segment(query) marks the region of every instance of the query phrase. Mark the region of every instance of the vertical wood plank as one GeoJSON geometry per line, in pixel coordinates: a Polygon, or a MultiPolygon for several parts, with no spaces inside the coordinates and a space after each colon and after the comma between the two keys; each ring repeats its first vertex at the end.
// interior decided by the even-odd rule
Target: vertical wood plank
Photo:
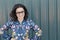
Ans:
{"type": "Polygon", "coordinates": [[[57,1],[58,7],[57,6],[58,9],[58,40],[60,40],[60,0],[57,1]]]}
{"type": "Polygon", "coordinates": [[[56,26],[57,28],[56,23],[56,0],[49,0],[49,32],[50,32],[49,36],[50,36],[49,40],[56,40],[56,26]]]}
{"type": "Polygon", "coordinates": [[[49,40],[48,37],[48,11],[49,13],[48,4],[48,0],[41,0],[41,24],[43,33],[42,36],[42,40],[49,40]]]}

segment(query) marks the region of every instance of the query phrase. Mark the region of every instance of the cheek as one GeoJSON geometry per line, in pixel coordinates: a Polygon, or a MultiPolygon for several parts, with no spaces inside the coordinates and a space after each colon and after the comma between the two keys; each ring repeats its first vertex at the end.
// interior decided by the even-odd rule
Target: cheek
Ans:
{"type": "Polygon", "coordinates": [[[16,14],[17,17],[20,15],[16,14]]]}
{"type": "Polygon", "coordinates": [[[20,15],[24,17],[25,15],[25,13],[22,13],[24,14],[20,15]]]}
{"type": "Polygon", "coordinates": [[[25,16],[25,13],[22,15],[25,16]]]}

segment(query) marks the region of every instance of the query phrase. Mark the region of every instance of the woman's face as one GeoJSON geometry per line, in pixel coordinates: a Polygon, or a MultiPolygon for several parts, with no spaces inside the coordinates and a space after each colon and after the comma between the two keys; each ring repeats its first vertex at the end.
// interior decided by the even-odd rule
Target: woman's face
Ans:
{"type": "Polygon", "coordinates": [[[24,20],[25,13],[24,9],[21,7],[20,7],[16,9],[16,15],[19,19],[23,18],[24,20]]]}

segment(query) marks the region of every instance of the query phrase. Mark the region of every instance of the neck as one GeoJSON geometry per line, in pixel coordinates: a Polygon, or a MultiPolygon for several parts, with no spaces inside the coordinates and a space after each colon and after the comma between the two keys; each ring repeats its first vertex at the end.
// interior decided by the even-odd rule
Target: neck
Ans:
{"type": "Polygon", "coordinates": [[[21,24],[23,20],[23,18],[18,18],[18,20],[20,23],[21,24]]]}

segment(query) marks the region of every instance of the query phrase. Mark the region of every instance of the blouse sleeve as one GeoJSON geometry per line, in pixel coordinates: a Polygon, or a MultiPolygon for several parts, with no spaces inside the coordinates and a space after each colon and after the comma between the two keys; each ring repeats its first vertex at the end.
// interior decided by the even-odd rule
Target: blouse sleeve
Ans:
{"type": "Polygon", "coordinates": [[[9,40],[11,38],[11,34],[9,33],[10,27],[10,22],[8,21],[7,23],[3,25],[0,29],[0,35],[2,35],[3,39],[9,40]]]}
{"type": "MultiPolygon", "coordinates": [[[[42,31],[40,27],[31,20],[30,21],[31,25],[35,33],[35,37],[34,38],[35,40],[39,38],[40,38],[41,34],[42,36],[42,31]]],[[[39,39],[39,40],[40,40],[41,39],[39,39]]]]}

